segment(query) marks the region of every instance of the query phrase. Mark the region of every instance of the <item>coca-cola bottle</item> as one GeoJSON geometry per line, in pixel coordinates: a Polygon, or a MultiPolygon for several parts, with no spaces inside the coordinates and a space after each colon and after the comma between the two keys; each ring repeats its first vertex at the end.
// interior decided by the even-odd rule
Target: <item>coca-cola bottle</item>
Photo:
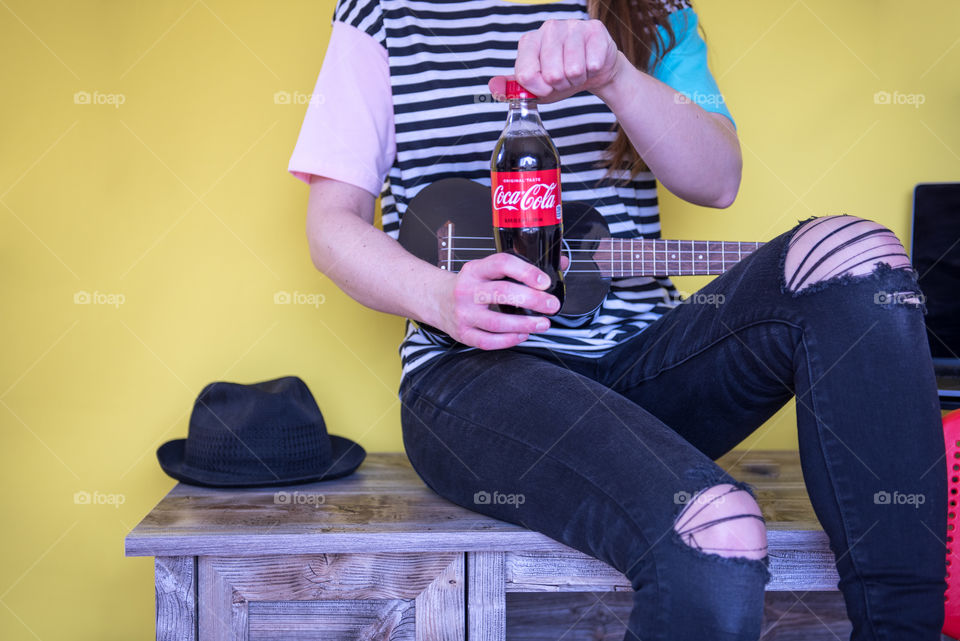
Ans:
{"type": "MultiPolygon", "coordinates": [[[[510,252],[537,266],[550,277],[550,285],[545,291],[557,297],[562,305],[564,298],[564,285],[560,268],[562,232],[560,166],[558,153],[540,119],[535,96],[513,80],[507,80],[505,94],[509,107],[506,124],[494,150],[491,162],[491,184],[494,236],[498,252],[510,252]]],[[[541,314],[527,308],[498,303],[500,312],[533,315],[541,314]]]]}

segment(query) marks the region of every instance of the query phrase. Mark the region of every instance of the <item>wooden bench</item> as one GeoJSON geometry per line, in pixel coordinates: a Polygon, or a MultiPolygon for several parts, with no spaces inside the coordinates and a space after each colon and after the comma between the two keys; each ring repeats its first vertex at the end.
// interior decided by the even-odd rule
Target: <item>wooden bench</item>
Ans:
{"type": "MultiPolygon", "coordinates": [[[[614,569],[538,533],[469,511],[438,497],[421,482],[402,453],[374,453],[352,476],[334,481],[271,489],[219,490],[177,484],[125,539],[127,556],[155,556],[156,636],[165,641],[288,639],[414,639],[428,641],[502,641],[506,639],[622,639],[633,593],[627,580],[614,569]]],[[[767,587],[765,639],[849,639],[850,628],[839,592],[833,555],[808,501],[796,452],[733,451],[717,462],[735,477],[755,485],[767,524],[772,581],[767,587]]]]}

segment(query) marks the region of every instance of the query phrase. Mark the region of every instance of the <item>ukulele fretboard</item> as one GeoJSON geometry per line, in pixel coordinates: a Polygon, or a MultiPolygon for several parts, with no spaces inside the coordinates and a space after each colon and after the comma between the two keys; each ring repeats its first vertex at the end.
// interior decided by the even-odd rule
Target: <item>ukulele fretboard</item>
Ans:
{"type": "Polygon", "coordinates": [[[615,278],[638,276],[675,276],[721,274],[764,244],[760,242],[639,239],[606,238],[599,240],[593,258],[603,274],[615,278]]]}
{"type": "MultiPolygon", "coordinates": [[[[609,278],[623,278],[635,276],[673,276],[721,274],[765,243],[758,242],[644,239],[604,238],[563,238],[563,251],[571,260],[570,269],[581,274],[587,271],[609,278]]],[[[437,232],[438,267],[455,272],[467,262],[495,252],[496,248],[492,237],[455,236],[453,222],[447,221],[437,232]]]]}

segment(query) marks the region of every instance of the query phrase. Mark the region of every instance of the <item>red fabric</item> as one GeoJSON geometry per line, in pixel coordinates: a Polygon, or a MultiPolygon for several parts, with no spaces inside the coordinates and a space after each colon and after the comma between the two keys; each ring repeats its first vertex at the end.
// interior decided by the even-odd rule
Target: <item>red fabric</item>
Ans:
{"type": "Polygon", "coordinates": [[[954,638],[960,638],[960,564],[960,549],[955,545],[958,528],[957,516],[960,499],[960,410],[955,410],[944,417],[943,422],[947,461],[948,483],[947,558],[947,589],[945,595],[945,617],[943,633],[954,638]]]}

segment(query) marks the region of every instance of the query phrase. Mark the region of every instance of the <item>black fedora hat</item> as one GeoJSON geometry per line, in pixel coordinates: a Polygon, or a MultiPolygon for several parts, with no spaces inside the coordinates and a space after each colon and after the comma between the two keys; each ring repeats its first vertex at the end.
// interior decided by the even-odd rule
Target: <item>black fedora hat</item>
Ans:
{"type": "Polygon", "coordinates": [[[322,415],[306,384],[298,377],[290,376],[248,385],[226,382],[212,382],[202,390],[194,404],[187,438],[168,441],[156,451],[161,468],[170,476],[185,483],[214,487],[253,487],[287,485],[342,477],[353,472],[364,460],[366,452],[359,444],[339,436],[328,435],[322,415]]]}

